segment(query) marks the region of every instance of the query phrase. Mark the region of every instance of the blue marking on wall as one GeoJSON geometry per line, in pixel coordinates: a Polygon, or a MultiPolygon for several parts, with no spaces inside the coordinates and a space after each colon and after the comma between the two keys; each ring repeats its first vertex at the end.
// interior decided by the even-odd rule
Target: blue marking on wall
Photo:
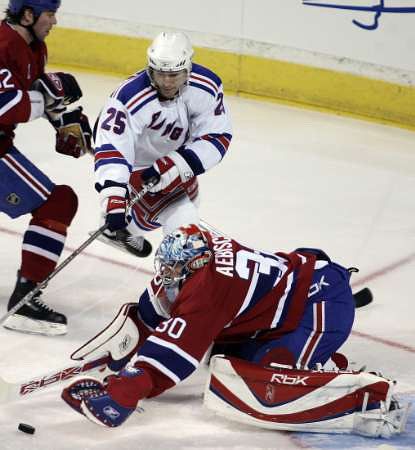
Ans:
{"type": "Polygon", "coordinates": [[[406,14],[415,13],[415,7],[387,7],[384,0],[379,0],[378,4],[369,6],[349,5],[345,5],[330,3],[323,3],[307,0],[303,0],[303,5],[324,8],[328,8],[352,11],[374,13],[373,22],[369,23],[363,23],[353,19],[353,24],[365,30],[370,30],[368,31],[376,30],[379,26],[379,20],[382,14],[392,13],[395,14],[406,14]]]}

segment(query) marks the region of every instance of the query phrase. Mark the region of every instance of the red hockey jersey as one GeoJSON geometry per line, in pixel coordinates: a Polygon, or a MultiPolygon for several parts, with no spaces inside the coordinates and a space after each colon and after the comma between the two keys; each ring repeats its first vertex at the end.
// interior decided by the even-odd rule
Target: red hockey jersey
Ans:
{"type": "Polygon", "coordinates": [[[195,370],[206,352],[213,343],[239,341],[254,337],[259,338],[294,330],[298,325],[303,315],[314,269],[316,258],[314,254],[304,252],[282,253],[273,254],[248,248],[229,238],[211,234],[209,247],[213,250],[213,256],[208,264],[190,277],[185,283],[171,306],[169,317],[165,320],[161,316],[158,298],[162,296],[157,290],[160,283],[155,279],[139,300],[139,312],[142,320],[148,327],[155,327],[154,332],[147,338],[136,357],[142,367],[151,371],[156,386],[151,395],[155,395],[186,378],[195,370]]]}
{"type": "Polygon", "coordinates": [[[4,155],[12,145],[16,124],[28,121],[30,116],[31,108],[28,92],[33,83],[44,71],[47,58],[47,51],[46,46],[43,42],[35,41],[29,45],[26,42],[7,22],[3,21],[0,26],[0,156],[4,155]]]}

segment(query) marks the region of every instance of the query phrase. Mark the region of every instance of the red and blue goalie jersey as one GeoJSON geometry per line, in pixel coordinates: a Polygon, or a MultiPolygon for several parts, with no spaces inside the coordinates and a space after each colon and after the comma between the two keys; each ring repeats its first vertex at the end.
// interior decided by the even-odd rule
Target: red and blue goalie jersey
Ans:
{"type": "Polygon", "coordinates": [[[0,158],[11,148],[14,136],[13,130],[18,123],[29,121],[31,110],[30,100],[28,92],[34,81],[44,72],[47,56],[47,52],[45,44],[39,41],[35,41],[29,46],[23,38],[7,23],[3,21],[0,26],[0,158]]]}
{"type": "Polygon", "coordinates": [[[186,378],[197,368],[204,355],[213,343],[239,342],[252,337],[263,339],[274,338],[297,327],[302,317],[315,265],[316,256],[307,252],[279,253],[273,254],[250,249],[229,238],[211,234],[209,247],[213,249],[213,255],[208,264],[193,274],[185,283],[170,308],[166,308],[166,300],[158,278],[153,279],[148,289],[141,295],[138,306],[140,318],[152,332],[145,341],[134,360],[139,361],[139,365],[150,371],[155,387],[150,396],[156,395],[186,378]]]}

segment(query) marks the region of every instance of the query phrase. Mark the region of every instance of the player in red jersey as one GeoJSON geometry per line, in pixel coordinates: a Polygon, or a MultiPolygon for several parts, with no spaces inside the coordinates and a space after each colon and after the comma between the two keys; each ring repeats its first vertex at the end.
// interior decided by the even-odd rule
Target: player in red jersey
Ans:
{"type": "Polygon", "coordinates": [[[140,399],[153,397],[174,386],[193,373],[209,349],[213,346],[213,352],[243,359],[262,367],[272,362],[289,366],[313,367],[317,364],[325,364],[349,336],[354,318],[354,301],[349,282],[349,270],[332,261],[323,251],[316,249],[298,249],[292,253],[258,251],[247,247],[230,238],[214,232],[203,231],[195,225],[180,228],[164,238],[156,254],[155,261],[157,274],[139,300],[138,305],[127,304],[111,325],[72,355],[75,360],[108,350],[113,360],[110,366],[113,370],[121,369],[116,376],[110,376],[105,384],[87,380],[77,382],[64,390],[63,397],[70,405],[93,421],[108,426],[117,426],[123,423],[136,407],[140,399]]]}
{"type": "MultiPolygon", "coordinates": [[[[0,24],[0,210],[13,219],[29,213],[33,216],[23,238],[22,259],[15,287],[8,304],[9,310],[31,291],[53,271],[63,248],[67,232],[77,210],[78,198],[70,186],[56,185],[37,167],[13,145],[14,133],[17,124],[44,117],[48,119],[56,131],[56,151],[78,158],[89,145],[91,133],[87,118],[80,107],[68,112],[66,106],[78,100],[83,94],[74,76],[66,73],[45,73],[47,50],[44,40],[57,22],[55,14],[61,4],[60,0],[10,0],[5,18],[0,24]],[[85,145],[81,146],[75,135],[64,133],[69,127],[75,127],[80,131],[80,138],[85,145]]],[[[67,329],[67,318],[62,314],[54,311],[43,302],[39,294],[6,320],[4,326],[19,331],[51,335],[64,334],[67,329]]]]}

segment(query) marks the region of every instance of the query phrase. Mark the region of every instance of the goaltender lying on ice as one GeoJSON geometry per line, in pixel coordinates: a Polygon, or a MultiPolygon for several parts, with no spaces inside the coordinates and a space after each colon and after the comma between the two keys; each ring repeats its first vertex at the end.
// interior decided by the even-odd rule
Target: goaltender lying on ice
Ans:
{"type": "MultiPolygon", "coordinates": [[[[265,367],[235,358],[216,355],[210,359],[209,372],[204,394],[204,404],[207,408],[228,419],[268,429],[325,433],[351,433],[369,437],[387,437],[404,432],[410,405],[400,406],[392,394],[396,383],[378,374],[361,371],[340,370],[336,368],[332,370],[325,370],[321,367],[315,370],[301,369],[275,364],[265,367]]],[[[124,304],[113,322],[101,333],[72,355],[74,359],[90,358],[100,354],[97,359],[87,363],[93,368],[108,358],[102,358],[102,351],[107,349],[113,361],[120,361],[136,347],[140,339],[140,335],[136,317],[136,308],[134,304],[124,304]]],[[[99,378],[83,378],[83,387],[86,391],[101,383],[99,378]]],[[[63,391],[69,393],[74,383],[80,389],[79,382],[75,382],[63,391]]]]}
{"type": "Polygon", "coordinates": [[[393,396],[394,382],[378,374],[347,370],[347,358],[339,358],[338,350],[348,337],[353,324],[355,303],[350,286],[350,270],[334,262],[321,249],[301,248],[290,253],[262,251],[251,249],[211,228],[207,231],[193,224],[176,230],[164,238],[155,256],[156,275],[142,294],[137,304],[125,304],[111,324],[72,355],[73,359],[84,361],[105,355],[109,358],[108,367],[116,373],[105,378],[83,377],[63,390],[62,397],[73,409],[99,425],[114,427],[122,425],[134,411],[142,399],[154,397],[175,386],[194,372],[210,349],[210,374],[205,393],[205,405],[225,417],[258,426],[279,430],[337,433],[354,433],[366,436],[386,437],[403,432],[409,407],[401,407],[393,396]],[[330,359],[335,370],[327,370],[330,359]]]}

